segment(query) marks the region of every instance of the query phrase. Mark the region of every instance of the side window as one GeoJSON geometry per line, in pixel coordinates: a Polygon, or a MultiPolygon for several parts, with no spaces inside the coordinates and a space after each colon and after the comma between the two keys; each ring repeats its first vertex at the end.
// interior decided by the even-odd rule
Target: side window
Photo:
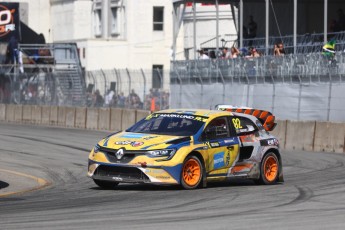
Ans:
{"type": "Polygon", "coordinates": [[[237,134],[239,134],[242,132],[244,132],[245,134],[246,131],[249,132],[256,130],[258,130],[258,128],[249,118],[243,117],[232,117],[231,120],[232,125],[234,128],[237,134]]]}
{"type": "Polygon", "coordinates": [[[209,140],[218,139],[229,137],[229,128],[227,123],[227,119],[224,117],[220,117],[222,118],[216,118],[210,122],[203,132],[202,138],[205,140],[205,139],[209,140]]]}

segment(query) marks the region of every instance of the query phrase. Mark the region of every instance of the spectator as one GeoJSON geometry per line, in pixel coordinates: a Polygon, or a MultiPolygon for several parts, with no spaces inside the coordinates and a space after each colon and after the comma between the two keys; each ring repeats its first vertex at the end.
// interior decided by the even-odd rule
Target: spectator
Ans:
{"type": "Polygon", "coordinates": [[[105,101],[104,99],[105,106],[109,106],[107,107],[111,106],[113,97],[114,93],[115,95],[114,91],[110,90],[108,90],[107,94],[105,96],[105,101]]]}
{"type": "Polygon", "coordinates": [[[93,97],[93,101],[92,106],[95,107],[99,107],[103,106],[104,100],[102,96],[100,94],[99,90],[97,89],[94,94],[93,97]]]}
{"type": "Polygon", "coordinates": [[[231,51],[230,53],[227,47],[224,47],[222,51],[222,59],[227,59],[231,58],[231,51]]]}
{"type": "MultiPolygon", "coordinates": [[[[255,38],[257,34],[257,23],[253,20],[253,16],[251,14],[249,17],[248,32],[248,38],[255,38]]],[[[253,42],[253,40],[250,40],[249,42],[249,46],[252,46],[253,42]]]]}
{"type": "Polygon", "coordinates": [[[118,105],[120,108],[124,108],[125,107],[126,97],[125,97],[123,92],[121,92],[118,96],[118,105]]]}
{"type": "Polygon", "coordinates": [[[210,59],[209,58],[209,56],[205,54],[203,50],[198,50],[199,54],[199,59],[204,60],[210,59]]]}
{"type": "Polygon", "coordinates": [[[13,36],[12,36],[9,41],[7,47],[6,54],[6,58],[5,63],[8,64],[14,64],[18,63],[18,43],[17,39],[13,36]]]}
{"type": "Polygon", "coordinates": [[[283,45],[284,44],[280,42],[280,43],[274,45],[274,56],[281,56],[285,55],[285,50],[283,45]]]}
{"type": "Polygon", "coordinates": [[[231,47],[231,58],[236,58],[240,55],[240,51],[235,47],[233,47],[235,46],[231,47]]]}
{"type": "Polygon", "coordinates": [[[252,58],[252,57],[257,58],[255,57],[260,57],[260,55],[257,51],[256,48],[252,47],[249,48],[250,53],[249,57],[252,58]]]}

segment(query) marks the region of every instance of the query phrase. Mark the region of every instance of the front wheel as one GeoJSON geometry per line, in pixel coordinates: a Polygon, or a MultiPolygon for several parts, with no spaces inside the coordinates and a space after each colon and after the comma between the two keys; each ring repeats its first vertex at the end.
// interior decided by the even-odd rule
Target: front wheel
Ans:
{"type": "Polygon", "coordinates": [[[104,189],[113,189],[120,183],[118,182],[106,181],[98,180],[94,179],[95,184],[104,189]]]}
{"type": "Polygon", "coordinates": [[[183,164],[181,175],[181,184],[183,188],[188,189],[194,189],[200,186],[201,183],[203,178],[204,168],[201,162],[198,157],[191,155],[186,158],[183,164]]]}
{"type": "Polygon", "coordinates": [[[280,163],[278,157],[273,152],[269,152],[271,153],[266,154],[262,160],[260,168],[260,177],[258,181],[256,181],[260,183],[259,184],[271,185],[276,183],[278,181],[279,173],[279,167],[280,163]]]}

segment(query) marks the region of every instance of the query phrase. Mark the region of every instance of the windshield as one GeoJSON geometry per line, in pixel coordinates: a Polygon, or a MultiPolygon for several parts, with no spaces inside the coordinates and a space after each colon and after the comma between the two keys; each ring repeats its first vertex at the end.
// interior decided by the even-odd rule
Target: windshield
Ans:
{"type": "Polygon", "coordinates": [[[168,135],[181,136],[190,136],[196,134],[197,132],[203,125],[208,118],[203,116],[198,116],[186,114],[162,113],[155,113],[157,114],[152,114],[137,123],[130,128],[126,130],[127,132],[148,133],[168,135]]]}

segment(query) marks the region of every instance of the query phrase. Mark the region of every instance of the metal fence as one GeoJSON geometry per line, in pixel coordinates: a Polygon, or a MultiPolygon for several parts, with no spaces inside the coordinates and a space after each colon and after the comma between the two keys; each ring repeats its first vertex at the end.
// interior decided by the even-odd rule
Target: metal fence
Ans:
{"type": "Polygon", "coordinates": [[[338,52],[334,58],[325,57],[321,54],[314,53],[295,55],[286,55],[281,57],[267,56],[252,59],[242,58],[223,60],[212,60],[178,61],[172,62],[170,71],[154,70],[140,70],[119,69],[91,71],[84,73],[83,81],[85,91],[81,91],[80,100],[76,100],[72,93],[75,83],[68,81],[70,75],[43,66],[37,65],[35,69],[21,73],[15,70],[14,65],[0,65],[0,103],[6,103],[77,106],[116,107],[151,110],[170,108],[210,108],[219,103],[247,106],[272,110],[280,119],[345,121],[345,53],[338,52]],[[75,104],[74,100],[81,103],[75,104]]]}
{"type": "Polygon", "coordinates": [[[316,53],[312,53],[304,55],[286,55],[281,57],[267,56],[251,59],[241,58],[226,60],[211,60],[179,61],[173,62],[171,73],[171,101],[170,106],[174,108],[212,108],[217,104],[231,104],[235,106],[246,106],[266,109],[274,112],[280,119],[305,120],[345,121],[345,66],[345,53],[337,53],[335,57],[330,58],[316,53]]]}

